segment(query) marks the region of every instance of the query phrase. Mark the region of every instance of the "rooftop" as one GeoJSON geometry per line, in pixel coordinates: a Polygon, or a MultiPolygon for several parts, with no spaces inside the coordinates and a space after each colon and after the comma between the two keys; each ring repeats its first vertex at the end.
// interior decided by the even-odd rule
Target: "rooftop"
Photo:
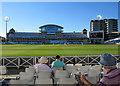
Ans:
{"type": "Polygon", "coordinates": [[[55,26],[59,27],[63,29],[63,27],[58,25],[52,24],[46,24],[48,25],[44,25],[39,27],[40,29],[47,26],[55,26]]]}

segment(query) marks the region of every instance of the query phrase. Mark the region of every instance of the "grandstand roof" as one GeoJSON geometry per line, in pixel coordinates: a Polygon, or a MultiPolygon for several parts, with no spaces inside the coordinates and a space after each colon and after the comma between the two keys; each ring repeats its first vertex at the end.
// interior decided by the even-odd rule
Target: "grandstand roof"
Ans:
{"type": "Polygon", "coordinates": [[[61,28],[62,30],[63,28],[63,27],[58,25],[52,24],[46,24],[48,25],[44,25],[39,27],[40,29],[47,26],[56,26],[61,28]]]}
{"type": "Polygon", "coordinates": [[[113,41],[120,40],[120,37],[119,37],[117,38],[116,38],[105,41],[105,43],[113,41]]]}
{"type": "Polygon", "coordinates": [[[35,35],[40,33],[38,32],[15,32],[15,34],[35,34],[35,35]]]}

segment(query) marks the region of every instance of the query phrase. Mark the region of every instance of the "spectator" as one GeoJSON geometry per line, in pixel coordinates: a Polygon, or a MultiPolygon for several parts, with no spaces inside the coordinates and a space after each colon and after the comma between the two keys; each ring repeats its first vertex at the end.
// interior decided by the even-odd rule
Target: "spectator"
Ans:
{"type": "Polygon", "coordinates": [[[52,72],[52,70],[48,65],[48,61],[46,57],[41,57],[38,61],[38,63],[34,65],[34,69],[35,68],[37,73],[40,72],[52,72]]]}
{"type": "Polygon", "coordinates": [[[51,66],[52,70],[54,67],[60,68],[61,66],[65,71],[65,66],[64,62],[60,61],[60,56],[58,54],[56,57],[56,61],[53,62],[51,66]]]}
{"type": "MultiPolygon", "coordinates": [[[[117,63],[115,59],[112,55],[108,54],[104,54],[101,56],[100,63],[104,68],[106,71],[107,69],[107,72],[100,81],[98,85],[99,86],[103,86],[112,85],[110,86],[114,85],[118,85],[116,86],[120,85],[120,69],[116,67],[116,63],[117,63]]],[[[87,85],[89,86],[93,86],[91,85],[93,84],[86,80],[86,79],[84,75],[80,75],[82,76],[80,77],[82,82],[87,85]]]]}

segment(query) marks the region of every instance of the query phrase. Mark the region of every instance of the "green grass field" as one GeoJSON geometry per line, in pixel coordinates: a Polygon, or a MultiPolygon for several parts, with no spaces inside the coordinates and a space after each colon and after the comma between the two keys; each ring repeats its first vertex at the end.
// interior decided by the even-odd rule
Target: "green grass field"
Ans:
{"type": "Polygon", "coordinates": [[[80,45],[82,44],[76,45],[25,45],[21,44],[23,45],[1,45],[2,47],[2,56],[4,57],[8,56],[6,57],[19,56],[54,56],[59,55],[63,56],[78,55],[100,55],[104,53],[117,54],[118,56],[118,45],[80,45]]]}

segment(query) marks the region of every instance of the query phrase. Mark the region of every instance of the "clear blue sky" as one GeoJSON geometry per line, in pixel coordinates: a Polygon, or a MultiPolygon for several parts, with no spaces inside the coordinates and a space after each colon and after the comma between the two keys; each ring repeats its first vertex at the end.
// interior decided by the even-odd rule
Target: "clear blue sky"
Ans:
{"type": "Polygon", "coordinates": [[[39,32],[39,27],[46,24],[56,24],[64,27],[64,32],[74,32],[72,31],[81,32],[85,27],[88,31],[89,33],[90,29],[90,21],[97,18],[95,17],[100,14],[102,17],[102,19],[108,19],[113,18],[118,19],[118,2],[3,2],[2,5],[2,20],[3,18],[2,25],[2,36],[5,36],[5,25],[4,18],[5,16],[9,16],[10,17],[10,21],[8,23],[8,30],[12,28],[19,32],[39,32]]]}

